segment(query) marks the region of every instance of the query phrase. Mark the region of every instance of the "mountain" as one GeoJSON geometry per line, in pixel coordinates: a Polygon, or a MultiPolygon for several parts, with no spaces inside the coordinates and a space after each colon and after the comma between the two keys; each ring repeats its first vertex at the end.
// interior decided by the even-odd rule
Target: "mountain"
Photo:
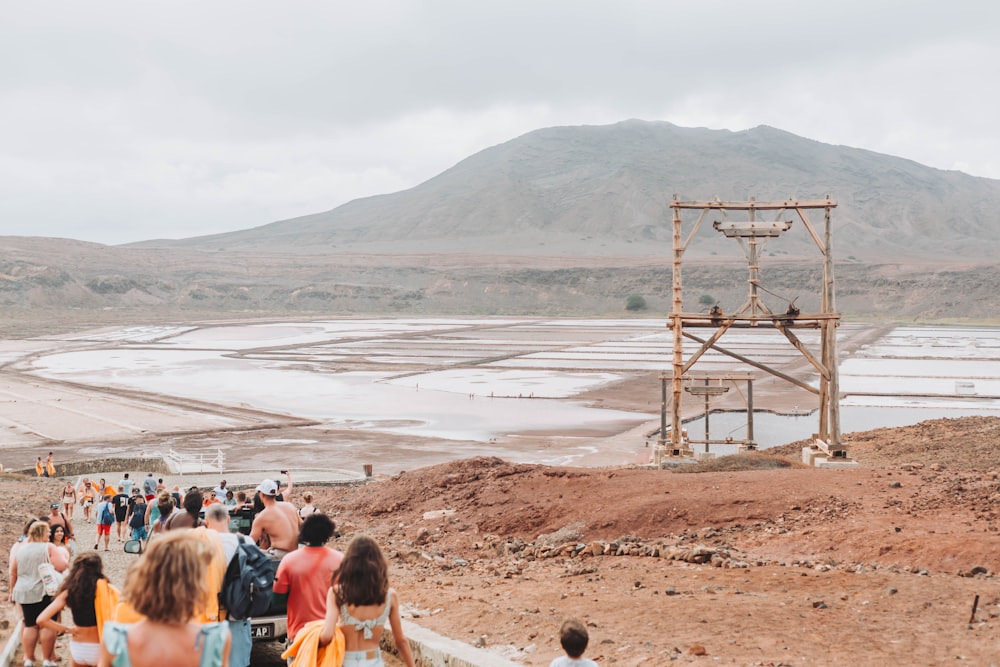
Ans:
{"type": "MultiPolygon", "coordinates": [[[[237,232],[179,240],[109,246],[62,239],[0,237],[0,336],[40,335],[101,325],[221,318],[456,315],[623,316],[629,295],[644,296],[650,317],[671,311],[672,196],[685,200],[820,200],[829,195],[839,203],[832,216],[837,308],[847,318],[993,322],[1000,311],[997,216],[1000,206],[1000,182],[941,170],[860,149],[822,144],[765,126],[741,132],[681,128],[668,123],[631,120],[608,126],[542,129],[478,153],[413,189],[354,201],[333,210],[237,232]]],[[[698,309],[705,298],[731,310],[747,299],[747,266],[740,246],[704,224],[685,252],[684,295],[686,310],[698,309]]],[[[800,220],[790,230],[764,247],[759,284],[771,309],[781,313],[793,301],[805,312],[817,310],[821,275],[818,251],[800,220]]],[[[822,231],[821,211],[809,212],[813,225],[822,231]]]]}
{"type": "MultiPolygon", "coordinates": [[[[671,198],[676,194],[682,200],[818,200],[828,195],[839,204],[833,212],[833,244],[836,257],[872,260],[903,258],[942,261],[994,258],[1000,246],[997,233],[1000,211],[1000,181],[931,168],[912,161],[855,148],[825,144],[765,126],[739,132],[680,127],[664,122],[630,120],[607,126],[556,127],[538,130],[472,155],[441,174],[409,190],[351,201],[333,210],[235,232],[173,241],[146,241],[136,247],[180,247],[205,250],[398,253],[500,253],[518,255],[608,256],[667,255],[671,253],[671,198]]],[[[798,257],[816,253],[815,247],[799,223],[786,237],[771,243],[771,252],[798,257]]],[[[689,251],[692,256],[741,255],[737,246],[712,240],[711,226],[706,225],[689,251]]]]}

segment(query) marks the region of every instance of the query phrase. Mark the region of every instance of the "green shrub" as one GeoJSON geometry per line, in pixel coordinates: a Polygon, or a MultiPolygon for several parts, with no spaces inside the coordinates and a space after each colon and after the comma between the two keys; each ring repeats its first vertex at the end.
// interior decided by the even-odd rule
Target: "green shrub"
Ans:
{"type": "Polygon", "coordinates": [[[648,307],[645,298],[640,295],[631,295],[627,297],[625,309],[629,311],[635,311],[644,310],[648,307]]]}

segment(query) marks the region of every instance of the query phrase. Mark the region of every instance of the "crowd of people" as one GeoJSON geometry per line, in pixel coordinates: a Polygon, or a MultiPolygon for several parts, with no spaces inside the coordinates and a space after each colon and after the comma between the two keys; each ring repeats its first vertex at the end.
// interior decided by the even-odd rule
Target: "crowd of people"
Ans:
{"type": "Polygon", "coordinates": [[[115,484],[83,477],[77,485],[68,482],[47,515],[29,520],[10,554],[10,600],[18,606],[24,622],[21,636],[26,667],[34,667],[40,651],[42,667],[57,666],[56,636],[69,635],[70,665],[113,667],[158,665],[247,667],[252,647],[250,619],[232,617],[219,602],[223,579],[243,540],[266,552],[277,564],[272,593],[287,607],[288,644],[286,655],[289,665],[382,665],[379,642],[384,623],[390,622],[404,665],[414,667],[412,654],[402,630],[398,596],[388,586],[388,565],[376,542],[364,536],[354,537],[345,554],[326,545],[337,533],[333,520],[313,506],[311,494],[304,494],[301,508],[291,502],[294,485],[286,470],[286,484],[270,479],[262,480],[251,495],[229,488],[225,479],[214,489],[168,487],[151,473],[139,483],[126,474],[115,484]],[[128,571],[122,591],[111,585],[103,571],[102,550],[109,551],[113,534],[119,542],[139,541],[141,554],[128,571]],[[75,520],[96,524],[97,540],[91,549],[78,545],[73,528],[74,512],[79,506],[83,516],[75,520]],[[253,515],[247,538],[231,530],[237,515],[253,515]],[[40,563],[50,564],[57,581],[54,591],[46,588],[40,563]]]}
{"type": "MultiPolygon", "coordinates": [[[[400,658],[407,667],[414,667],[414,659],[402,627],[399,595],[390,587],[388,563],[375,539],[356,534],[343,553],[327,545],[338,534],[333,520],[314,506],[312,494],[304,493],[300,507],[291,502],[294,486],[286,470],[287,485],[265,478],[250,495],[229,488],[225,479],[214,489],[167,487],[150,473],[138,484],[126,472],[116,485],[83,477],[78,486],[68,482],[46,516],[29,520],[10,554],[10,600],[20,608],[25,667],[35,667],[39,649],[42,667],[56,667],[56,636],[68,635],[71,667],[149,667],[167,664],[183,667],[248,667],[252,647],[251,620],[229,612],[219,601],[225,575],[245,539],[277,562],[272,593],[287,610],[287,648],[282,656],[294,667],[378,667],[384,664],[379,645],[386,622],[390,625],[400,658]],[[130,567],[121,592],[104,575],[100,547],[109,551],[112,531],[119,542],[138,541],[140,557],[130,567]],[[91,551],[77,545],[72,522],[76,505],[82,508],[84,522],[96,524],[97,539],[91,551]],[[252,514],[248,539],[233,531],[235,515],[252,514]],[[57,584],[46,581],[45,572],[53,573],[57,584]]],[[[552,667],[597,665],[582,657],[588,640],[586,628],[573,619],[564,624],[559,637],[566,654],[552,662],[552,667]]]]}

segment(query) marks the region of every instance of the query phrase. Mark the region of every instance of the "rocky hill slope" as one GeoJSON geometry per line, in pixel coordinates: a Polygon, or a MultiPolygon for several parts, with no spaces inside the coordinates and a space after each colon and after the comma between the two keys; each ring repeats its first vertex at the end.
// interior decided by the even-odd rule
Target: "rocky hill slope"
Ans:
{"type": "MultiPolygon", "coordinates": [[[[459,253],[586,256],[671,254],[670,201],[675,194],[682,200],[746,200],[823,199],[829,194],[839,205],[835,212],[837,257],[875,261],[890,258],[990,258],[1000,246],[995,230],[1000,219],[1000,181],[933,169],[908,160],[854,148],[824,144],[766,126],[739,132],[678,127],[669,123],[632,120],[606,126],[556,127],[538,130],[477,153],[430,180],[406,191],[352,201],[333,210],[242,231],[168,242],[147,242],[139,245],[256,251],[309,249],[313,252],[420,253],[459,253]]],[[[815,255],[815,248],[804,230],[795,228],[779,251],[792,256],[815,255]]],[[[714,256],[718,249],[698,242],[689,249],[696,256],[714,256]]],[[[716,235],[707,224],[704,237],[716,235]]]]}
{"type": "MultiPolygon", "coordinates": [[[[0,335],[19,336],[125,323],[260,317],[305,317],[457,315],[623,316],[629,295],[643,295],[647,306],[639,315],[670,312],[671,268],[668,257],[519,257],[492,255],[324,255],[125,248],[64,240],[10,237],[0,240],[0,304],[6,316],[0,322],[0,335]]],[[[836,266],[837,306],[846,318],[993,322],[1000,309],[1000,268],[995,264],[954,264],[842,262],[836,266]]],[[[746,261],[689,261],[684,268],[685,308],[698,311],[705,295],[729,311],[747,299],[746,261]]],[[[805,312],[816,308],[821,274],[818,263],[767,258],[761,266],[763,298],[775,312],[783,312],[791,300],[805,312]]]]}
{"type": "MultiPolygon", "coordinates": [[[[837,278],[837,307],[848,317],[941,320],[990,321],[1000,309],[998,277],[1000,182],[932,169],[906,160],[857,149],[823,144],[764,126],[743,132],[705,130],[633,120],[603,127],[567,127],[539,130],[476,154],[429,181],[407,191],[354,201],[328,212],[221,235],[111,247],[71,240],[18,237],[0,238],[0,334],[15,335],[122,322],[207,318],[380,315],[496,315],[591,316],[622,315],[629,295],[643,296],[650,312],[669,312],[671,300],[671,198],[736,200],[833,197],[833,246],[837,278]]],[[[747,299],[747,263],[737,242],[720,237],[707,223],[688,247],[683,271],[687,311],[708,300],[732,311],[747,299]]],[[[804,313],[815,309],[821,270],[818,250],[800,221],[763,248],[761,282],[772,310],[783,311],[792,300],[804,313]]],[[[695,218],[684,218],[689,231],[695,218]]]]}

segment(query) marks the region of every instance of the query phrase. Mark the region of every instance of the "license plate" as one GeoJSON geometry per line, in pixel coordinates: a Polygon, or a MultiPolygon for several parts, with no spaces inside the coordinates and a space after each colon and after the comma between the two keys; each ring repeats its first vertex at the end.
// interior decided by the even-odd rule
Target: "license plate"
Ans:
{"type": "Polygon", "coordinates": [[[272,623],[265,623],[267,624],[252,625],[251,630],[251,637],[257,639],[270,639],[274,637],[275,625],[272,623]]]}

